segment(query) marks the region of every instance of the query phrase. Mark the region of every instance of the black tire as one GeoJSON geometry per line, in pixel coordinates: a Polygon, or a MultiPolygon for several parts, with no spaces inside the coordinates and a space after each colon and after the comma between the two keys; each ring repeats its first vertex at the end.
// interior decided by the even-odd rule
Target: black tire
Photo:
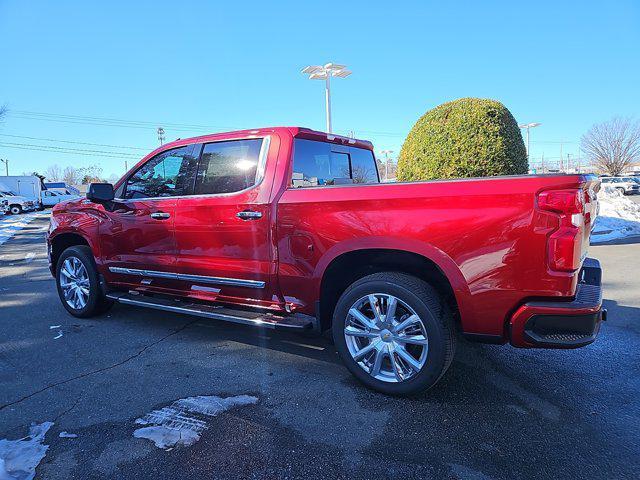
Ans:
{"type": "Polygon", "coordinates": [[[13,215],[17,215],[22,213],[23,211],[21,206],[19,205],[11,205],[10,208],[10,213],[13,215]]]}
{"type": "Polygon", "coordinates": [[[448,306],[432,286],[424,281],[412,276],[395,272],[383,272],[370,275],[357,281],[345,290],[339,300],[334,311],[332,329],[336,349],[349,371],[368,387],[385,394],[403,396],[414,395],[425,391],[434,386],[444,374],[452,362],[455,349],[455,336],[452,315],[448,306]],[[362,297],[374,293],[379,293],[393,295],[410,306],[421,319],[427,334],[428,344],[426,362],[419,372],[407,379],[396,383],[387,382],[374,378],[355,361],[349,351],[344,333],[345,324],[350,307],[362,297]]]}
{"type": "Polygon", "coordinates": [[[627,194],[626,193],[624,188],[615,188],[623,195],[627,194]]]}
{"type": "Polygon", "coordinates": [[[73,246],[66,249],[59,257],[56,267],[56,280],[57,290],[61,301],[66,310],[73,316],[81,318],[86,318],[98,315],[107,311],[114,303],[105,297],[102,292],[100,286],[99,276],[93,255],[91,249],[87,246],[73,246]],[[89,282],[89,292],[85,307],[77,309],[70,305],[65,298],[61,284],[61,270],[64,263],[69,257],[74,257],[80,261],[86,270],[89,282]]]}

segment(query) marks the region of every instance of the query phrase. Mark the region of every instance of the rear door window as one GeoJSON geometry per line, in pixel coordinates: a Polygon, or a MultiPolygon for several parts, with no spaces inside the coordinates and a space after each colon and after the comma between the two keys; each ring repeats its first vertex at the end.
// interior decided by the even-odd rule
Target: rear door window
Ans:
{"type": "Polygon", "coordinates": [[[258,169],[263,138],[242,140],[225,141],[205,144],[199,164],[195,187],[195,194],[217,194],[237,192],[248,188],[256,184],[258,180],[258,169]]]}
{"type": "Polygon", "coordinates": [[[292,179],[292,187],[324,186],[360,183],[380,183],[373,153],[369,150],[304,139],[294,139],[294,155],[292,179]]]}

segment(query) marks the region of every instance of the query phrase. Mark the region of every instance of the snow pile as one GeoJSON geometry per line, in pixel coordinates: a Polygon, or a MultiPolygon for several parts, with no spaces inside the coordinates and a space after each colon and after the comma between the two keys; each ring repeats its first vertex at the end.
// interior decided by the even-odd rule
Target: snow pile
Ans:
{"type": "Polygon", "coordinates": [[[0,245],[7,241],[9,239],[17,232],[23,228],[36,218],[43,218],[49,215],[48,213],[38,212],[32,212],[27,214],[15,215],[0,216],[0,245]]]}
{"type": "Polygon", "coordinates": [[[591,238],[591,243],[598,243],[633,236],[640,236],[640,204],[635,203],[611,186],[604,185],[598,194],[598,198],[600,205],[600,209],[591,238]]]}
{"type": "Polygon", "coordinates": [[[215,396],[198,396],[177,400],[167,407],[153,411],[141,418],[136,419],[135,423],[141,425],[151,425],[134,431],[133,436],[137,438],[145,438],[153,441],[158,448],[170,449],[176,446],[189,446],[200,440],[200,433],[207,428],[206,419],[217,415],[222,412],[235,407],[258,403],[258,399],[252,396],[241,395],[232,397],[223,398],[215,396]]]}
{"type": "Polygon", "coordinates": [[[53,426],[53,422],[45,422],[39,425],[33,424],[30,428],[28,436],[18,440],[8,440],[4,439],[0,440],[0,480],[30,480],[34,478],[36,468],[40,462],[45,456],[49,446],[42,443],[48,430],[53,426]]]}

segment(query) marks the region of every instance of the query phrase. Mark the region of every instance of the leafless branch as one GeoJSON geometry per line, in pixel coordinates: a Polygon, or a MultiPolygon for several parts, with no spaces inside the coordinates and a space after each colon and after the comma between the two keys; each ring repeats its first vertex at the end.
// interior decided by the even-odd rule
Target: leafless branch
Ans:
{"type": "Polygon", "coordinates": [[[581,138],[581,149],[599,171],[612,175],[619,175],[627,170],[635,161],[640,160],[640,122],[628,118],[616,117],[609,121],[595,125],[581,138]]]}

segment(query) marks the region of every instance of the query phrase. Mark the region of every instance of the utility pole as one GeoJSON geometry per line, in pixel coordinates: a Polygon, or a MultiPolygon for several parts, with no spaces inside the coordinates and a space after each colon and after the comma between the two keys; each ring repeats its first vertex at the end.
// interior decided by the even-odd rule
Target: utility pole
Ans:
{"type": "Polygon", "coordinates": [[[126,160],[124,161],[125,167],[125,173],[128,172],[128,161],[126,160]]]}
{"type": "Polygon", "coordinates": [[[5,164],[6,176],[9,176],[9,169],[8,164],[9,166],[9,160],[7,159],[0,159],[0,162],[3,162],[5,164]]]}
{"type": "Polygon", "coordinates": [[[165,138],[165,132],[163,128],[162,127],[158,127],[157,130],[158,139],[160,143],[160,145],[163,145],[165,138]]]}
{"type": "Polygon", "coordinates": [[[563,142],[561,139],[560,144],[560,160],[559,169],[562,174],[563,170],[563,142]]]}
{"type": "Polygon", "coordinates": [[[390,163],[389,155],[393,153],[393,151],[391,150],[383,150],[381,153],[385,155],[385,182],[388,181],[389,175],[388,176],[389,170],[388,172],[389,166],[389,161],[390,163]]]}

